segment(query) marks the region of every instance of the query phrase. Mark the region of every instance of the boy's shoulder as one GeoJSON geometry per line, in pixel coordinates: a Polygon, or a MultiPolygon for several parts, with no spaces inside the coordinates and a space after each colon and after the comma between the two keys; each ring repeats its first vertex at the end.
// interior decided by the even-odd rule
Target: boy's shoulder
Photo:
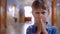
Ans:
{"type": "Polygon", "coordinates": [[[58,30],[57,29],[56,27],[49,24],[47,24],[46,27],[46,29],[54,30],[58,30]]]}
{"type": "Polygon", "coordinates": [[[58,34],[57,28],[54,26],[52,26],[52,33],[54,34],[58,34]]]}
{"type": "Polygon", "coordinates": [[[29,30],[33,29],[33,30],[37,28],[36,25],[32,25],[30,26],[26,29],[31,29],[29,30]]]}
{"type": "Polygon", "coordinates": [[[35,33],[37,29],[36,25],[32,25],[27,28],[27,33],[35,33]]]}
{"type": "Polygon", "coordinates": [[[46,28],[48,32],[49,33],[54,34],[58,34],[57,28],[55,26],[47,25],[46,28]]]}

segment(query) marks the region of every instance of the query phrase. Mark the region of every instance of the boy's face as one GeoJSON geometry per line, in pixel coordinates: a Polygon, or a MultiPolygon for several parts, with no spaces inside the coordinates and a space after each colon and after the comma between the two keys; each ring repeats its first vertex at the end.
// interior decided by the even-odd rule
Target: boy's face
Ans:
{"type": "Polygon", "coordinates": [[[43,9],[32,9],[32,13],[36,21],[39,21],[41,18],[45,24],[46,22],[46,20],[48,16],[48,11],[43,9]]]}

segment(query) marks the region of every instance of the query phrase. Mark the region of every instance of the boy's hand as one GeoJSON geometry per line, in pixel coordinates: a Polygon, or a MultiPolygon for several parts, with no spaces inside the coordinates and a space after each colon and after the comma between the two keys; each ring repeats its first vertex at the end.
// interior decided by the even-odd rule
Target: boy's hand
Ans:
{"type": "Polygon", "coordinates": [[[41,34],[39,33],[43,32],[43,34],[48,34],[47,30],[46,29],[46,24],[44,20],[45,19],[39,19],[38,17],[37,22],[37,30],[36,34],[41,34]]]}
{"type": "Polygon", "coordinates": [[[41,25],[40,23],[41,27],[41,32],[43,32],[43,34],[48,34],[47,30],[46,29],[46,22],[45,24],[41,18],[41,23],[40,21],[41,25]]]}
{"type": "Polygon", "coordinates": [[[37,24],[37,30],[36,34],[40,34],[41,30],[41,26],[40,22],[41,22],[39,18],[37,18],[36,21],[37,21],[36,26],[37,24]]]}

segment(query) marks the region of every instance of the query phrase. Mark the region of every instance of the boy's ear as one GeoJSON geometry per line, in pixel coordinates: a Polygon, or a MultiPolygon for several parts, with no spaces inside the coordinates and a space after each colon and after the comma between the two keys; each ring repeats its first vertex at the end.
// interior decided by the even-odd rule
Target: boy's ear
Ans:
{"type": "Polygon", "coordinates": [[[51,14],[50,10],[48,10],[48,16],[52,15],[51,14]]]}
{"type": "Polygon", "coordinates": [[[33,15],[33,11],[32,9],[32,13],[33,15]]]}
{"type": "Polygon", "coordinates": [[[48,15],[50,15],[50,11],[48,11],[48,15]]]}
{"type": "Polygon", "coordinates": [[[32,10],[32,15],[34,15],[33,11],[32,10]]]}
{"type": "Polygon", "coordinates": [[[32,13],[33,17],[35,15],[33,10],[32,13]]]}

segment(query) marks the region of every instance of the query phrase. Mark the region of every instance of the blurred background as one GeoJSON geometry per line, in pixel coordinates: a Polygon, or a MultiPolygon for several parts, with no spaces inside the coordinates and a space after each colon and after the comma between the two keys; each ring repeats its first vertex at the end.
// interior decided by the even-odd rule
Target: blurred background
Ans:
{"type": "MultiPolygon", "coordinates": [[[[1,4],[0,2],[0,26],[1,24],[0,29],[0,34],[26,34],[26,30],[28,26],[30,26],[34,24],[34,18],[32,14],[32,10],[31,5],[34,0],[0,0],[1,4]]],[[[60,34],[60,17],[59,19],[60,15],[60,0],[45,0],[49,2],[50,9],[49,7],[50,11],[50,14],[47,21],[48,21],[50,25],[55,26],[57,29],[59,34],[60,34]]]]}

